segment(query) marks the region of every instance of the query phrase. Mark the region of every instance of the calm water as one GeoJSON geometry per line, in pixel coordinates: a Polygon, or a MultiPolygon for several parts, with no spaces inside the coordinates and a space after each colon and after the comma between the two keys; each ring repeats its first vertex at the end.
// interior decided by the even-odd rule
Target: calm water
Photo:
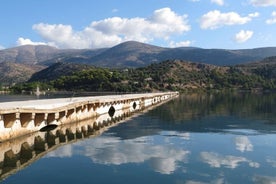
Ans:
{"type": "MultiPolygon", "coordinates": [[[[2,174],[7,171],[12,171],[10,176],[5,176],[0,184],[33,183],[45,184],[54,183],[76,183],[80,184],[101,183],[159,183],[191,184],[196,183],[254,183],[269,184],[276,183],[276,94],[240,94],[236,95],[230,94],[194,95],[183,95],[165,104],[134,117],[126,119],[124,122],[110,128],[101,134],[72,141],[68,144],[56,144],[56,136],[51,140],[51,132],[45,133],[43,143],[48,142],[48,148],[54,141],[51,151],[43,152],[43,149],[33,148],[28,152],[29,147],[22,143],[20,155],[16,155],[8,150],[4,155],[6,160],[0,164],[2,174]],[[26,158],[32,161],[26,161],[25,165],[21,167],[17,166],[23,163],[26,158]],[[21,162],[15,161],[16,157],[21,162]],[[11,167],[16,167],[15,172],[11,167]],[[38,157],[34,156],[42,154],[38,157]]],[[[81,134],[76,133],[76,137],[81,134]]]]}

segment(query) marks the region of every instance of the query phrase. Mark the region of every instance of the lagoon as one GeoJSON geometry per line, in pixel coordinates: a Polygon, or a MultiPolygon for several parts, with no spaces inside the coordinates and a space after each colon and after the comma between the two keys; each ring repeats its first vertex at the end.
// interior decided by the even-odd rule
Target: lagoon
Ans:
{"type": "MultiPolygon", "coordinates": [[[[122,122],[108,128],[102,132],[53,147],[45,152],[32,148],[31,154],[17,155],[18,159],[24,160],[27,156],[34,160],[1,179],[0,183],[29,183],[77,183],[81,184],[96,183],[171,183],[179,184],[189,183],[276,183],[276,177],[276,94],[224,93],[216,93],[214,94],[185,94],[162,105],[147,111],[138,113],[133,116],[127,117],[122,122]],[[34,159],[33,153],[42,155],[34,159]]],[[[2,173],[18,162],[11,159],[6,159],[0,166],[2,173]]],[[[50,142],[51,132],[45,132],[43,136],[50,142]]],[[[9,151],[3,155],[8,158],[14,158],[9,151]]]]}

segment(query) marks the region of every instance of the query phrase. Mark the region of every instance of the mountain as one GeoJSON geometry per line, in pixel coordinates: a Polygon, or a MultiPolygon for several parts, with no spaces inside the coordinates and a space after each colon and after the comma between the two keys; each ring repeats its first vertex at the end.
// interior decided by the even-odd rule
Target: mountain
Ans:
{"type": "Polygon", "coordinates": [[[21,46],[2,50],[0,50],[0,63],[5,62],[11,62],[27,64],[40,65],[45,65],[52,64],[61,60],[69,60],[72,58],[89,58],[99,54],[102,50],[106,50],[104,49],[58,49],[54,47],[42,45],[23,45],[25,46],[21,46]]]}
{"type": "MultiPolygon", "coordinates": [[[[252,55],[248,55],[242,51],[229,50],[221,49],[209,49],[193,48],[189,49],[183,48],[177,48],[175,49],[170,49],[162,53],[162,58],[173,59],[186,60],[194,62],[199,62],[208,64],[212,64],[222,66],[234,65],[236,64],[249,62],[256,61],[260,59],[262,59],[262,57],[252,55]]],[[[276,47],[275,49],[275,55],[276,53],[276,47]]]]}
{"type": "MultiPolygon", "coordinates": [[[[156,63],[168,60],[174,59],[211,64],[222,66],[229,65],[233,65],[243,63],[258,61],[264,58],[272,56],[276,56],[276,47],[261,48],[251,49],[233,50],[219,49],[206,49],[191,47],[167,48],[151,45],[133,41],[129,41],[120,44],[111,48],[106,49],[102,52],[95,56],[88,58],[82,58],[80,61],[78,58],[74,59],[70,59],[70,61],[83,63],[90,64],[100,67],[116,68],[133,67],[143,67],[148,65],[152,63],[156,63]]],[[[67,60],[63,60],[64,62],[69,61],[67,60]]]]}
{"type": "Polygon", "coordinates": [[[0,63],[5,62],[23,63],[26,64],[37,64],[38,62],[52,58],[58,53],[59,53],[59,50],[53,47],[40,45],[41,46],[25,45],[27,46],[22,46],[8,49],[2,50],[0,50],[0,63]]]}
{"type": "Polygon", "coordinates": [[[272,57],[263,58],[265,59],[256,62],[252,62],[238,65],[236,66],[243,66],[252,67],[265,66],[271,67],[276,66],[276,56],[270,56],[272,57]]]}
{"type": "Polygon", "coordinates": [[[264,60],[258,62],[254,62],[246,64],[237,65],[237,67],[242,68],[244,71],[254,73],[268,79],[276,79],[276,56],[272,56],[274,57],[270,57],[263,59],[264,60]]]}
{"type": "Polygon", "coordinates": [[[159,47],[151,45],[138,42],[130,41],[129,42],[125,42],[106,50],[98,55],[89,59],[86,63],[90,63],[96,66],[105,67],[121,68],[128,67],[137,67],[146,66],[151,63],[164,61],[164,58],[160,57],[159,55],[163,52],[167,50],[166,48],[159,47]]]}
{"type": "Polygon", "coordinates": [[[41,70],[46,67],[44,67],[35,65],[30,65],[17,63],[11,62],[4,62],[0,63],[0,80],[2,84],[7,85],[16,83],[25,82],[35,73],[41,70]]]}
{"type": "Polygon", "coordinates": [[[27,45],[3,50],[0,50],[0,63],[6,61],[19,63],[30,64],[46,65],[48,66],[59,61],[80,63],[84,63],[102,67],[116,68],[135,67],[141,67],[146,66],[152,63],[156,63],[168,60],[175,59],[212,64],[223,66],[228,65],[232,65],[250,62],[258,61],[271,56],[276,56],[276,47],[234,50],[220,49],[206,49],[191,47],[168,48],[151,45],[133,41],[128,41],[110,48],[94,49],[58,49],[53,47],[40,45],[38,46],[27,45]]]}
{"type": "MultiPolygon", "coordinates": [[[[168,60],[182,60],[201,63],[211,64],[219,66],[232,66],[252,62],[256,62],[268,57],[276,56],[276,47],[234,50],[220,49],[206,49],[191,47],[168,48],[151,45],[133,41],[128,41],[110,48],[94,49],[58,49],[53,47],[42,45],[37,46],[29,45],[0,50],[0,63],[7,62],[21,64],[33,71],[33,67],[44,68],[56,63],[61,62],[80,63],[99,67],[112,68],[133,68],[144,67],[154,63],[159,63],[168,60]]],[[[3,78],[0,83],[9,81],[13,84],[14,79],[8,80],[3,78]]],[[[6,72],[16,71],[14,70],[2,69],[8,75],[13,75],[6,72]]],[[[7,65],[2,65],[3,67],[7,65]]]]}

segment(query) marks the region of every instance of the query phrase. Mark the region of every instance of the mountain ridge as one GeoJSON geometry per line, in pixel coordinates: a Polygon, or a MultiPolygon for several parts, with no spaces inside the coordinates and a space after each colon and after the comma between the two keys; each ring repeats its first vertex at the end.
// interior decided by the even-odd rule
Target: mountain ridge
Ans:
{"type": "MultiPolygon", "coordinates": [[[[186,47],[170,48],[157,46],[134,41],[128,41],[109,48],[93,49],[60,49],[44,45],[37,45],[39,46],[29,45],[22,46],[1,50],[0,51],[0,63],[8,62],[22,64],[22,66],[31,68],[36,67],[42,69],[56,63],[61,62],[79,63],[83,64],[92,65],[97,67],[114,68],[135,68],[144,67],[154,63],[159,63],[168,60],[182,60],[216,65],[221,66],[232,66],[246,63],[259,61],[267,57],[276,56],[276,47],[266,47],[250,49],[238,49],[234,50],[222,49],[208,49],[193,47],[186,47]]],[[[16,70],[6,70],[4,67],[8,65],[0,65],[0,70],[4,72],[11,72],[16,70]]],[[[0,80],[0,83],[6,82],[7,84],[8,80],[0,80]]],[[[16,65],[9,65],[12,67],[16,67],[16,65]]],[[[35,73],[38,70],[31,70],[35,73]]]]}
{"type": "Polygon", "coordinates": [[[258,61],[271,56],[276,56],[276,47],[264,47],[249,49],[209,49],[193,47],[184,47],[170,48],[157,46],[134,41],[127,41],[109,48],[95,49],[58,49],[54,47],[42,45],[35,46],[29,45],[22,46],[1,50],[0,51],[0,63],[6,61],[19,63],[30,64],[49,65],[59,61],[65,61],[90,64],[101,67],[140,67],[148,65],[152,63],[159,62],[170,59],[175,59],[186,60],[194,62],[200,62],[209,64],[224,65],[233,65],[242,63],[258,61]]]}

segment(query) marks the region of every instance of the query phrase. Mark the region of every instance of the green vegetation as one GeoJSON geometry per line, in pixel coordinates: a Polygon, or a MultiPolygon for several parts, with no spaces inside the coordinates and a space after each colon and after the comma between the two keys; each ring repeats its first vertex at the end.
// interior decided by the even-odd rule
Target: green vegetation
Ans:
{"type": "Polygon", "coordinates": [[[182,91],[199,90],[203,91],[212,90],[223,90],[227,89],[242,90],[276,90],[276,62],[256,63],[248,65],[243,65],[227,67],[222,67],[213,65],[198,63],[186,62],[178,60],[169,60],[160,63],[152,64],[146,67],[134,69],[114,69],[98,68],[90,66],[80,67],[78,63],[78,68],[71,65],[56,64],[44,70],[52,71],[51,73],[43,71],[35,74],[35,79],[31,78],[30,82],[16,85],[12,88],[13,92],[30,91],[35,91],[38,85],[41,90],[74,91],[89,91],[102,92],[106,91],[119,92],[145,92],[158,91],[175,90],[182,91]]]}

